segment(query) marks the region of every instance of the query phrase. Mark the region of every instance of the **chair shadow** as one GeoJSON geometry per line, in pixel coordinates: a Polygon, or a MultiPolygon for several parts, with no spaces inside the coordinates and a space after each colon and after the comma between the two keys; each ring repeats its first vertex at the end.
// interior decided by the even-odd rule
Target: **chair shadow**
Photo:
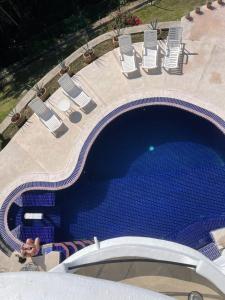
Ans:
{"type": "Polygon", "coordinates": [[[141,77],[140,69],[140,65],[142,61],[142,57],[141,56],[136,50],[135,53],[135,63],[137,70],[131,73],[126,74],[124,73],[123,73],[126,78],[131,79],[135,79],[141,77]]]}
{"type": "Polygon", "coordinates": [[[71,123],[75,124],[79,122],[80,122],[80,121],[82,118],[82,114],[80,112],[76,111],[73,112],[69,114],[69,119],[71,123]]]}
{"type": "Polygon", "coordinates": [[[203,13],[205,12],[201,11],[196,14],[200,16],[203,15],[205,14],[203,13]]]}
{"type": "Polygon", "coordinates": [[[218,9],[214,6],[209,7],[211,8],[207,8],[210,10],[214,10],[218,9]]]}
{"type": "Polygon", "coordinates": [[[198,55],[200,54],[196,53],[192,53],[184,47],[186,46],[184,45],[183,55],[186,57],[186,62],[185,60],[184,64],[188,64],[189,58],[189,56],[198,55]]]}
{"type": "Polygon", "coordinates": [[[84,109],[85,114],[88,114],[92,112],[97,106],[97,104],[92,100],[84,107],[83,111],[84,109]]]}
{"type": "Polygon", "coordinates": [[[55,133],[55,137],[58,138],[62,137],[68,130],[68,128],[63,122],[62,125],[57,129],[55,133]]]}

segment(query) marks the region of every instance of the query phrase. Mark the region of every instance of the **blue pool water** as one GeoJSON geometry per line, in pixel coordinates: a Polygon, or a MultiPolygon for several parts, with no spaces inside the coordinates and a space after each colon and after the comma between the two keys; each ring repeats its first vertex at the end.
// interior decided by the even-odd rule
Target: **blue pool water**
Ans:
{"type": "MultiPolygon", "coordinates": [[[[89,154],[82,174],[78,181],[69,188],[55,192],[56,204],[54,212],[61,219],[55,223],[55,241],[68,241],[78,239],[90,239],[96,236],[101,240],[109,238],[128,235],[153,237],[176,241],[188,245],[197,249],[210,242],[209,231],[225,225],[225,137],[216,127],[207,121],[188,112],[175,108],[155,106],[135,110],[122,115],[108,125],[97,138],[89,154]]],[[[40,226],[40,224],[33,224],[33,226],[40,226]]]]}

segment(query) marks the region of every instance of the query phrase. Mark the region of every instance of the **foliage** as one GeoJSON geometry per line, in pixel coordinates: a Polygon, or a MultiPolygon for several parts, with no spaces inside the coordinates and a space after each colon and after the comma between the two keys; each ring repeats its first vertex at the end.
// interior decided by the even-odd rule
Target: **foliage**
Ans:
{"type": "Polygon", "coordinates": [[[150,28],[154,30],[156,30],[158,26],[158,20],[156,19],[151,21],[150,22],[150,28]]]}
{"type": "MultiPolygon", "coordinates": [[[[0,123],[16,105],[29,88],[35,84],[39,80],[58,63],[58,59],[69,55],[75,50],[83,45],[85,41],[78,42],[82,37],[75,34],[75,30],[87,24],[89,27],[91,19],[93,21],[106,14],[108,10],[118,8],[119,0],[86,1],[81,10],[79,7],[79,13],[76,13],[78,6],[75,5],[71,10],[70,0],[66,1],[66,6],[69,6],[68,18],[62,8],[60,11],[60,16],[57,15],[59,7],[60,0],[55,0],[53,6],[49,5],[44,12],[40,8],[44,5],[45,1],[36,1],[39,8],[36,7],[40,14],[45,13],[36,21],[37,12],[32,16],[27,11],[29,6],[34,4],[32,0],[27,4],[25,0],[13,1],[18,4],[22,14],[20,29],[14,25],[6,26],[4,34],[0,32],[0,65],[8,64],[10,60],[14,61],[25,57],[25,64],[19,68],[14,67],[9,71],[13,70],[13,78],[6,84],[0,88],[0,123]],[[63,40],[67,37],[67,33],[72,34],[74,38],[61,47],[58,46],[58,42],[63,40]],[[9,34],[12,27],[13,33],[16,37],[16,43],[8,44],[8,41],[12,42],[14,38],[9,34]],[[56,8],[52,19],[47,16],[49,12],[52,13],[52,7],[56,8]],[[21,25],[28,21],[30,33],[26,32],[25,25],[21,25]],[[42,33],[39,36],[35,35],[37,31],[42,33]],[[44,23],[44,15],[47,20],[44,23]],[[85,9],[87,4],[89,9],[85,9]],[[27,40],[22,43],[22,39],[27,40]],[[22,38],[20,36],[22,31],[22,38]]],[[[198,5],[205,4],[206,0],[156,0],[153,5],[147,5],[134,13],[144,22],[148,24],[150,20],[157,18],[159,22],[163,21],[178,20],[188,12],[194,9],[198,5]]],[[[98,29],[93,32],[91,38],[112,29],[112,23],[98,29]]],[[[74,68],[73,72],[79,69],[83,63],[81,59],[79,64],[74,68]]],[[[0,23],[3,22],[1,16],[3,16],[0,11],[0,23]]],[[[2,73],[4,77],[6,80],[6,75],[2,73]]],[[[48,0],[51,4],[53,0],[48,0]]],[[[0,5],[3,5],[1,0],[0,5]]],[[[53,91],[53,88],[48,89],[53,91]]],[[[63,5],[65,6],[65,0],[63,5]]]]}
{"type": "Polygon", "coordinates": [[[41,96],[44,92],[45,91],[43,83],[38,83],[40,84],[36,84],[32,87],[30,88],[36,92],[37,96],[41,96]]]}
{"type": "Polygon", "coordinates": [[[92,54],[93,53],[93,49],[88,42],[83,46],[84,54],[87,55],[92,54]]]}
{"type": "Polygon", "coordinates": [[[125,25],[132,26],[136,26],[142,24],[142,22],[140,18],[134,15],[129,16],[127,19],[126,17],[125,24],[125,25]]]}
{"type": "Polygon", "coordinates": [[[67,68],[67,64],[66,66],[65,60],[61,60],[59,61],[59,65],[61,69],[62,70],[66,70],[67,68]]]}
{"type": "Polygon", "coordinates": [[[85,41],[85,43],[82,47],[84,51],[84,54],[87,55],[93,53],[93,48],[90,46],[89,41],[90,40],[88,32],[86,31],[84,39],[85,41]]]}
{"type": "Polygon", "coordinates": [[[1,56],[0,66],[5,67],[15,62],[20,60],[34,52],[37,53],[40,47],[46,48],[46,44],[50,45],[62,37],[62,35],[76,31],[89,25],[106,15],[117,7],[122,5],[122,2],[118,0],[69,0],[65,1],[61,0],[50,0],[46,1],[28,0],[0,0],[0,58],[1,56]]]}
{"type": "Polygon", "coordinates": [[[117,37],[121,34],[121,30],[125,25],[125,17],[123,13],[119,10],[114,14],[114,19],[112,23],[112,27],[116,37],[117,37]]]}

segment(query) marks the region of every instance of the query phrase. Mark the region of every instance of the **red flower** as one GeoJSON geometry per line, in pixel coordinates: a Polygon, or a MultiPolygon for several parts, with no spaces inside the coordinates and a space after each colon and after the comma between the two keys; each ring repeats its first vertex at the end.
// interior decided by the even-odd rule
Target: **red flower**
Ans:
{"type": "Polygon", "coordinates": [[[131,16],[131,17],[126,19],[125,23],[127,24],[125,25],[132,25],[130,26],[138,25],[142,24],[142,23],[139,17],[135,16],[131,16]]]}

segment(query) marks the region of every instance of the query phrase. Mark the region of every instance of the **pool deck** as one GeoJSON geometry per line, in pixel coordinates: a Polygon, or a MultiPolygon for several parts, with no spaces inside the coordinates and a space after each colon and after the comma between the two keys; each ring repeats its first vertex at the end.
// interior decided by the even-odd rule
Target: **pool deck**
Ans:
{"type": "MultiPolygon", "coordinates": [[[[87,66],[75,75],[75,79],[79,81],[82,87],[93,99],[96,105],[87,115],[74,106],[75,111],[70,119],[50,104],[53,109],[63,121],[67,128],[58,139],[54,137],[37,118],[34,114],[29,121],[14,137],[0,154],[1,175],[0,180],[0,206],[6,197],[14,188],[23,183],[31,181],[46,181],[55,182],[69,177],[75,166],[82,146],[91,131],[101,119],[114,109],[133,100],[155,97],[177,98],[196,105],[208,110],[225,120],[225,11],[225,7],[214,3],[215,9],[211,10],[203,8],[203,15],[192,14],[194,18],[192,22],[182,19],[181,23],[184,29],[183,37],[184,49],[183,62],[178,70],[172,74],[167,72],[161,67],[154,71],[147,73],[141,69],[135,74],[127,79],[121,72],[118,49],[111,51],[87,66]]],[[[65,96],[59,88],[49,99],[50,103],[65,96]]],[[[6,266],[8,258],[0,251],[0,268],[6,266]]],[[[137,54],[137,63],[141,62],[141,44],[134,44],[137,54]]],[[[165,43],[161,42],[159,46],[163,49],[165,43]]]]}

